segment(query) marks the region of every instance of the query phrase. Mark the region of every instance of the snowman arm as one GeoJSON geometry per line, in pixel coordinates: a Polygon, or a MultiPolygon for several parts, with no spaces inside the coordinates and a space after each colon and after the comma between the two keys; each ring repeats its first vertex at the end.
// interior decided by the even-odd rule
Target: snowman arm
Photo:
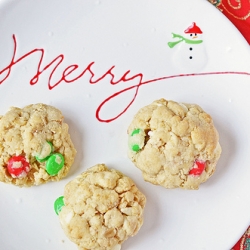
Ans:
{"type": "Polygon", "coordinates": [[[183,40],[184,38],[184,37],[178,34],[172,33],[173,38],[179,38],[183,40]]]}
{"type": "Polygon", "coordinates": [[[171,48],[172,48],[179,43],[183,41],[184,40],[177,40],[179,41],[172,42],[168,42],[168,46],[171,48]]]}
{"type": "Polygon", "coordinates": [[[179,38],[179,40],[172,42],[168,42],[168,46],[171,48],[172,48],[176,45],[184,40],[184,37],[180,35],[173,33],[172,34],[173,38],[179,38]]]}

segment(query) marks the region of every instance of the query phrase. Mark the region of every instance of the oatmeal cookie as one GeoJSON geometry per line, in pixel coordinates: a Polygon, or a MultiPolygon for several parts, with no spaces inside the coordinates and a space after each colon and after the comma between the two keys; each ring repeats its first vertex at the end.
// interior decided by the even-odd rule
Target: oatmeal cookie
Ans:
{"type": "Polygon", "coordinates": [[[64,195],[60,197],[55,201],[54,206],[56,212],[59,216],[61,225],[66,235],[82,250],[117,250],[121,249],[121,244],[130,236],[134,236],[142,226],[143,222],[143,212],[146,201],[145,197],[138,189],[131,179],[114,169],[109,169],[103,164],[97,164],[80,175],[65,186],[64,195]]]}
{"type": "Polygon", "coordinates": [[[213,123],[211,116],[201,109],[198,105],[179,103],[172,101],[168,101],[164,99],[160,99],[147,106],[140,109],[135,116],[128,129],[128,135],[129,147],[128,154],[133,163],[142,171],[143,178],[147,181],[151,183],[169,188],[198,189],[200,184],[204,182],[214,173],[216,165],[221,153],[221,147],[219,143],[219,135],[213,123]]]}
{"type": "Polygon", "coordinates": [[[42,184],[51,181],[58,181],[66,175],[74,161],[76,151],[68,133],[68,125],[63,122],[63,116],[61,111],[51,106],[39,103],[29,105],[23,108],[11,107],[9,111],[4,115],[0,117],[0,181],[13,184],[19,186],[29,186],[42,184]]]}

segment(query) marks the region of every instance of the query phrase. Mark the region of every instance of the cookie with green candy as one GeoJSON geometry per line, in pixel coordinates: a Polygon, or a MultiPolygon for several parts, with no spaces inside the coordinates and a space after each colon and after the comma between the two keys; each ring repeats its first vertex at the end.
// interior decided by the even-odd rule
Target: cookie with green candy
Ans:
{"type": "Polygon", "coordinates": [[[1,116],[0,123],[0,181],[20,186],[28,186],[39,185],[51,181],[58,181],[67,175],[75,159],[76,151],[69,133],[69,126],[64,122],[64,118],[60,110],[52,106],[40,103],[29,105],[23,108],[11,107],[5,115],[1,116]]]}
{"type": "Polygon", "coordinates": [[[59,218],[62,228],[71,241],[78,245],[78,249],[99,250],[120,250],[122,243],[130,237],[136,235],[143,223],[143,214],[146,201],[145,195],[138,189],[133,180],[118,171],[114,169],[110,169],[103,164],[97,164],[71,181],[65,186],[64,195],[56,199],[54,203],[54,209],[59,218]]]}
{"type": "Polygon", "coordinates": [[[128,140],[129,144],[128,155],[132,162],[141,170],[144,180],[156,185],[160,185],[166,188],[198,189],[200,184],[208,180],[214,172],[221,153],[221,147],[219,141],[219,134],[215,127],[211,116],[204,111],[201,107],[196,104],[179,103],[171,100],[160,99],[140,109],[135,115],[128,128],[128,140]]]}

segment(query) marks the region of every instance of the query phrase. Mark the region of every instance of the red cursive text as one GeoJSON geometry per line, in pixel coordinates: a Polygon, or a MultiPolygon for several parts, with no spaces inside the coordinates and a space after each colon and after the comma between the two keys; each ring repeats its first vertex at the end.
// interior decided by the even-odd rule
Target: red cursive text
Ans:
{"type": "Polygon", "coordinates": [[[138,80],[138,83],[132,86],[123,89],[117,92],[103,100],[96,110],[96,117],[98,121],[103,122],[111,122],[115,120],[125,113],[134,102],[141,86],[155,82],[174,78],[194,76],[208,75],[231,74],[246,75],[250,75],[250,72],[236,72],[232,71],[220,72],[214,72],[196,73],[184,74],[165,76],[148,80],[143,80],[143,74],[139,73],[131,76],[129,70],[124,73],[120,79],[115,80],[115,76],[113,72],[114,66],[110,67],[103,75],[98,78],[97,79],[92,67],[96,62],[90,62],[86,68],[78,75],[75,77],[70,79],[69,75],[80,67],[76,63],[65,68],[59,80],[53,83],[52,84],[52,79],[54,74],[58,67],[64,60],[64,56],[65,55],[61,54],[56,57],[44,67],[40,68],[44,59],[44,52],[45,52],[43,48],[37,48],[32,50],[16,59],[17,43],[15,35],[12,36],[14,44],[13,54],[10,63],[4,68],[0,72],[0,77],[4,76],[0,81],[1,85],[9,76],[13,67],[24,59],[34,54],[40,53],[40,57],[39,61],[37,65],[37,69],[35,74],[30,81],[30,85],[34,85],[39,82],[39,77],[47,70],[51,70],[48,80],[48,89],[51,90],[63,82],[67,83],[71,83],[83,77],[86,73],[90,74],[89,83],[91,84],[95,84],[99,82],[108,76],[109,76],[111,85],[115,85],[123,82],[127,82],[131,81],[135,79],[138,80]],[[108,119],[102,119],[100,116],[100,112],[104,105],[108,103],[112,99],[119,96],[128,91],[134,91],[132,98],[124,109],[119,112],[116,116],[108,119]]]}

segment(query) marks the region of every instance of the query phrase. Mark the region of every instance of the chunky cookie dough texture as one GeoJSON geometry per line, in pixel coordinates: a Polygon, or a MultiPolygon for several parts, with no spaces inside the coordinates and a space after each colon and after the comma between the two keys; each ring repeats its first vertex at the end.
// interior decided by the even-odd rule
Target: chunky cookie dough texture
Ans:
{"type": "Polygon", "coordinates": [[[179,103],[172,101],[168,101],[164,99],[160,99],[145,107],[138,111],[128,129],[129,150],[128,155],[133,162],[142,172],[145,181],[168,188],[198,189],[200,184],[204,182],[214,173],[216,165],[221,153],[221,147],[219,143],[219,135],[213,123],[211,116],[204,111],[198,105],[179,103]]]}
{"type": "Polygon", "coordinates": [[[39,103],[29,105],[23,108],[11,107],[7,113],[0,117],[0,181],[13,184],[19,186],[29,186],[42,184],[51,181],[58,181],[66,175],[74,161],[76,151],[70,138],[68,131],[68,125],[62,121],[64,118],[61,111],[51,106],[39,103]]]}
{"type": "Polygon", "coordinates": [[[70,240],[77,244],[80,250],[121,250],[121,244],[129,237],[136,235],[143,223],[143,211],[146,203],[146,199],[143,193],[139,191],[134,182],[128,177],[116,170],[107,168],[104,164],[97,164],[80,175],[66,185],[64,192],[64,205],[58,213],[63,230],[70,240]]]}

